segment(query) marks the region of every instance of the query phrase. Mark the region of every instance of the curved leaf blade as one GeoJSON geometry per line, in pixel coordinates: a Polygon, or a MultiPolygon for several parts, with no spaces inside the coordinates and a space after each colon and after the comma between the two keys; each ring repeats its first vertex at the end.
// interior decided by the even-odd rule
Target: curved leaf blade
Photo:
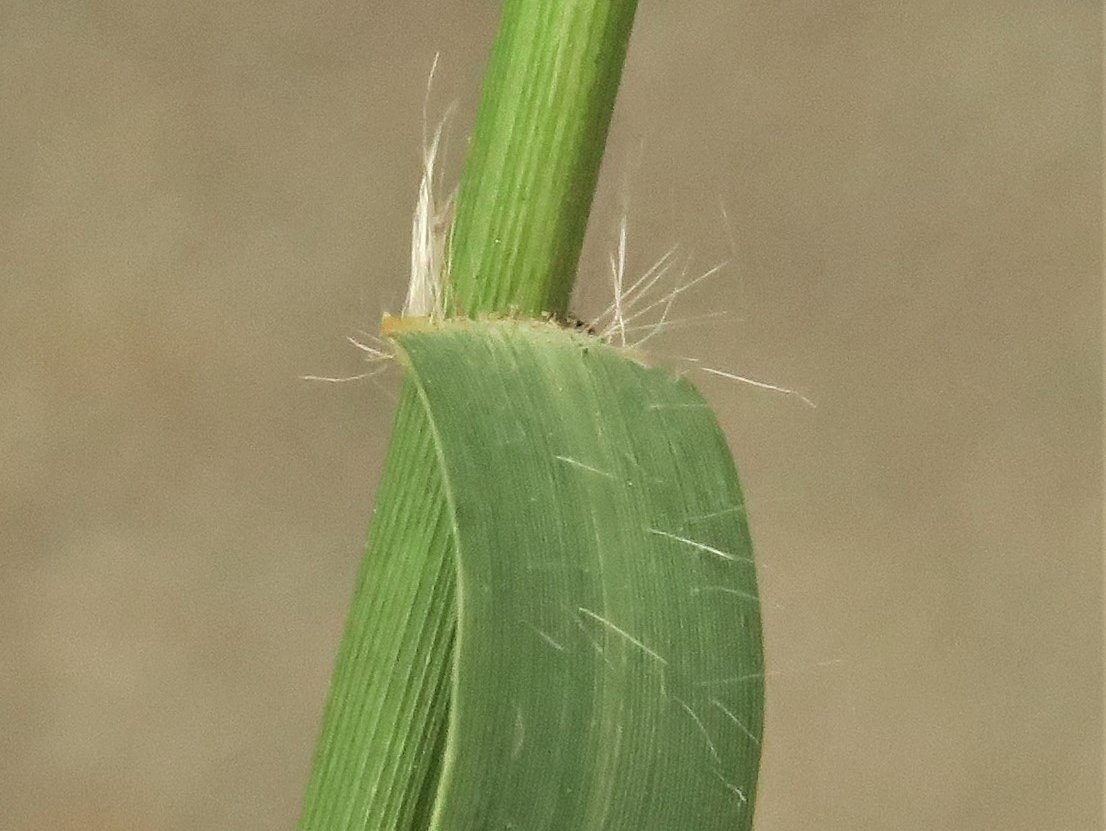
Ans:
{"type": "Polygon", "coordinates": [[[736,470],[712,413],[691,385],[666,371],[647,367],[606,345],[547,324],[512,321],[457,322],[396,334],[434,440],[456,557],[457,625],[448,733],[431,828],[730,829],[750,827],[762,725],[763,665],[755,570],[736,470]]]}

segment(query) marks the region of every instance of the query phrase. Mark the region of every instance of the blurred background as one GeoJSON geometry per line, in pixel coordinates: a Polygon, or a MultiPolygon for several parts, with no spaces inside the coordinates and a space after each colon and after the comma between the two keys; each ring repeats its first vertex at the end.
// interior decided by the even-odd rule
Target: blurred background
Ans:
{"type": "MultiPolygon", "coordinates": [[[[1096,2],[641,2],[585,253],[575,312],[587,319],[610,302],[605,258],[626,215],[630,273],[642,273],[674,242],[692,252],[692,274],[726,258],[728,267],[680,299],[673,317],[733,312],[668,330],[649,342],[658,359],[688,370],[676,355],[802,392],[819,406],[691,370],[720,417],[743,475],[762,572],[770,696],[757,829],[1102,829],[1102,558],[1101,8],[1096,2]]],[[[366,369],[345,336],[377,331],[382,310],[397,311],[404,297],[427,73],[441,51],[428,111],[433,122],[456,100],[445,176],[457,178],[499,2],[68,2],[14,1],[0,9],[0,297],[0,828],[24,831],[293,828],[390,428],[397,373],[345,384],[301,381],[300,375],[354,376],[366,369]]]]}

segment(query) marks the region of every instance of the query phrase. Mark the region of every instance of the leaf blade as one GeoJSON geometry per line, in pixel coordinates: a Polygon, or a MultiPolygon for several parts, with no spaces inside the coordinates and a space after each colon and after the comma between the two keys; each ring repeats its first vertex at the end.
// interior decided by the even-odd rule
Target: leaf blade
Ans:
{"type": "Polygon", "coordinates": [[[548,325],[514,322],[449,324],[397,336],[433,429],[455,516],[458,626],[449,733],[432,828],[742,828],[751,821],[761,727],[763,664],[754,567],[735,470],[714,418],[690,385],[663,371],[644,367],[614,350],[548,325]]]}

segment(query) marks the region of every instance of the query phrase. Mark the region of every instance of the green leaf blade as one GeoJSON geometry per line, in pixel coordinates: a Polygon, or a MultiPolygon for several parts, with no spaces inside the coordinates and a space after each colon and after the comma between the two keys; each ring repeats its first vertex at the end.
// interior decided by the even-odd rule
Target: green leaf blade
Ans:
{"type": "Polygon", "coordinates": [[[449,730],[432,828],[749,828],[755,789],[762,715],[763,669],[755,573],[736,473],[714,418],[692,386],[662,370],[647,368],[606,346],[542,323],[454,323],[397,337],[435,438],[456,535],[458,624],[449,730]]]}

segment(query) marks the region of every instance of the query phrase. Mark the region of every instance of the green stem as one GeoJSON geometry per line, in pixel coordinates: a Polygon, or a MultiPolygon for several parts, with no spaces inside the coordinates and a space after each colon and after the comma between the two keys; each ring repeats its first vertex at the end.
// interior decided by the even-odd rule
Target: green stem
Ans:
{"type": "Polygon", "coordinates": [[[470,315],[500,312],[564,315],[571,292],[636,6],[638,0],[506,0],[499,31],[490,59],[472,141],[462,177],[451,244],[449,311],[470,315]]]}
{"type": "MultiPolygon", "coordinates": [[[[637,0],[506,0],[459,194],[457,215],[451,238],[451,274],[447,309],[471,315],[512,311],[526,315],[563,314],[571,290],[637,0]]],[[[339,654],[300,822],[300,831],[393,831],[428,828],[437,785],[448,710],[455,617],[453,541],[443,513],[440,474],[423,408],[418,404],[412,382],[404,384],[370,538],[339,654]]]]}

